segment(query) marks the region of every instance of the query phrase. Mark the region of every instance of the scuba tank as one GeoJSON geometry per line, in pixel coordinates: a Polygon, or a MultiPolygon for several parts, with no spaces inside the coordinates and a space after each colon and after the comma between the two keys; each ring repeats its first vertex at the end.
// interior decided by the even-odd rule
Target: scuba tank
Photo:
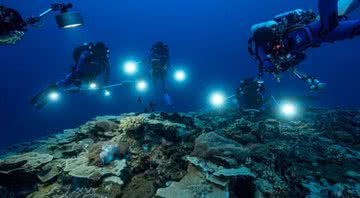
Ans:
{"type": "Polygon", "coordinates": [[[251,56],[255,57],[260,63],[260,70],[262,67],[262,62],[260,58],[257,53],[259,47],[262,46],[272,63],[277,66],[278,71],[274,71],[274,73],[279,73],[295,65],[300,62],[305,58],[305,54],[301,52],[291,52],[286,46],[286,40],[288,33],[295,30],[299,28],[303,28],[318,19],[317,15],[312,11],[304,11],[300,9],[299,9],[277,15],[271,20],[257,24],[253,25],[251,28],[252,36],[249,40],[248,45],[248,50],[251,56]]]}
{"type": "Polygon", "coordinates": [[[109,57],[110,51],[106,46],[103,47],[105,48],[101,50],[105,50],[102,56],[95,56],[98,54],[97,51],[97,45],[96,45],[91,42],[89,43],[85,43],[82,45],[74,49],[73,54],[73,58],[75,63],[77,64],[82,54],[86,51],[88,51],[89,52],[91,56],[87,57],[87,59],[91,59],[91,57],[98,57],[100,60],[101,58],[100,62],[104,62],[104,64],[106,63],[109,57]]]}
{"type": "Polygon", "coordinates": [[[236,91],[236,98],[238,102],[239,107],[242,109],[261,109],[264,103],[265,88],[263,83],[259,81],[255,78],[251,78],[241,81],[239,88],[236,91]]]}
{"type": "Polygon", "coordinates": [[[73,58],[76,63],[78,62],[81,56],[85,51],[89,51],[91,52],[94,46],[94,44],[90,42],[91,43],[85,43],[82,45],[75,48],[73,52],[73,58]]]}
{"type": "Polygon", "coordinates": [[[293,11],[287,12],[276,16],[271,20],[257,24],[253,25],[251,28],[252,35],[252,39],[255,43],[260,44],[267,42],[272,42],[275,38],[279,43],[287,33],[295,29],[299,28],[304,27],[318,19],[317,15],[312,11],[305,11],[298,9],[293,11]]]}

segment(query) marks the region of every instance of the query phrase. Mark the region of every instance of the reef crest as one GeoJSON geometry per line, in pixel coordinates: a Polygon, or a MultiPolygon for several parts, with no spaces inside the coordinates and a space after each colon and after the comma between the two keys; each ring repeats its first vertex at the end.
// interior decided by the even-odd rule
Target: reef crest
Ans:
{"type": "Polygon", "coordinates": [[[248,112],[240,113],[234,110],[227,110],[216,112],[130,114],[98,117],[77,128],[36,141],[12,146],[0,152],[0,197],[113,197],[140,198],[153,197],[178,198],[268,197],[360,197],[360,111],[339,109],[308,109],[304,115],[296,121],[282,120],[270,114],[256,115],[248,112]]]}

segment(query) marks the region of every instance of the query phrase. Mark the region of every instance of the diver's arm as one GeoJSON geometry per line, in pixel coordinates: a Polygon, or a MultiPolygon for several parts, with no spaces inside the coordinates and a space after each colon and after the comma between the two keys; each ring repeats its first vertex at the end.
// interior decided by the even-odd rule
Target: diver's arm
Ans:
{"type": "Polygon", "coordinates": [[[271,62],[267,56],[267,55],[262,47],[259,47],[257,50],[257,54],[260,59],[260,61],[262,62],[262,66],[265,70],[269,71],[268,70],[272,71],[270,70],[275,70],[276,68],[276,66],[271,62]]]}
{"type": "Polygon", "coordinates": [[[74,72],[70,72],[70,73],[66,75],[66,77],[62,80],[57,82],[56,84],[60,89],[64,89],[70,86],[74,83],[75,78],[75,74],[74,72]]]}
{"type": "Polygon", "coordinates": [[[338,0],[318,0],[318,6],[320,18],[321,28],[320,32],[321,34],[325,34],[331,31],[337,27],[339,22],[338,11],[338,0]]]}
{"type": "Polygon", "coordinates": [[[79,59],[76,65],[79,67],[85,64],[85,63],[87,59],[90,55],[90,52],[88,51],[86,51],[81,54],[79,59]]]}

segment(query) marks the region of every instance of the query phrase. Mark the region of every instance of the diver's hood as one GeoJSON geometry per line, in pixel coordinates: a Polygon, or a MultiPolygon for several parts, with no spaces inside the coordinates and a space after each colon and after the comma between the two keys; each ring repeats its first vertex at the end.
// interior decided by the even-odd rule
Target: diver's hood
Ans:
{"type": "Polygon", "coordinates": [[[277,26],[278,24],[276,21],[272,20],[253,25],[251,28],[252,35],[254,42],[259,44],[266,43],[274,39],[276,39],[276,35],[274,32],[273,28],[277,26]]]}
{"type": "Polygon", "coordinates": [[[268,43],[270,41],[274,41],[272,40],[276,39],[276,35],[274,31],[270,28],[264,27],[260,28],[258,28],[253,34],[253,39],[255,43],[259,44],[268,43]]]}
{"type": "Polygon", "coordinates": [[[168,48],[168,44],[167,46],[166,44],[162,42],[159,42],[155,44],[155,46],[154,44],[152,48],[153,50],[166,49],[168,48]]]}

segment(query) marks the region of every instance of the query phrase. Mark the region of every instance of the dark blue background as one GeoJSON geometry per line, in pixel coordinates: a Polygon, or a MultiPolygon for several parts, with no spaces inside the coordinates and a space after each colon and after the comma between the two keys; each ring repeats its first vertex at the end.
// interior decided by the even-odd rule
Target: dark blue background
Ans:
{"type": "MultiPolygon", "coordinates": [[[[121,62],[130,57],[141,59],[145,57],[150,47],[155,41],[165,40],[171,48],[171,60],[174,66],[184,67],[191,73],[185,85],[171,85],[175,104],[170,110],[188,111],[207,107],[207,96],[212,89],[221,88],[231,95],[239,80],[256,74],[256,64],[247,51],[247,40],[250,35],[250,25],[269,19],[279,13],[299,8],[317,10],[316,0],[289,1],[279,0],[170,0],[78,0],[74,2],[75,10],[80,11],[87,24],[81,29],[63,31],[58,29],[51,15],[40,28],[30,28],[24,39],[15,46],[0,46],[1,66],[0,91],[1,95],[0,106],[0,127],[1,135],[0,146],[22,141],[26,141],[68,128],[75,127],[95,116],[142,110],[143,108],[136,104],[136,95],[131,89],[116,89],[111,100],[93,93],[81,94],[73,96],[63,96],[60,102],[50,105],[42,111],[35,110],[29,104],[29,99],[37,92],[49,84],[62,78],[72,64],[72,51],[74,47],[86,41],[104,41],[111,48],[112,82],[118,82],[128,78],[121,73],[121,62]]],[[[324,44],[321,48],[309,50],[307,61],[300,66],[304,70],[317,76],[328,83],[328,88],[319,94],[320,100],[315,103],[322,106],[347,106],[358,107],[360,99],[359,88],[360,38],[334,44],[324,44]]],[[[269,81],[268,87],[276,95],[309,95],[308,90],[302,83],[292,77],[287,77],[279,84],[269,81]]],[[[3,5],[17,9],[25,16],[39,13],[54,1],[34,0],[30,1],[20,0],[1,0],[3,5]]],[[[359,14],[353,14],[353,18],[360,18],[359,14]]]]}

